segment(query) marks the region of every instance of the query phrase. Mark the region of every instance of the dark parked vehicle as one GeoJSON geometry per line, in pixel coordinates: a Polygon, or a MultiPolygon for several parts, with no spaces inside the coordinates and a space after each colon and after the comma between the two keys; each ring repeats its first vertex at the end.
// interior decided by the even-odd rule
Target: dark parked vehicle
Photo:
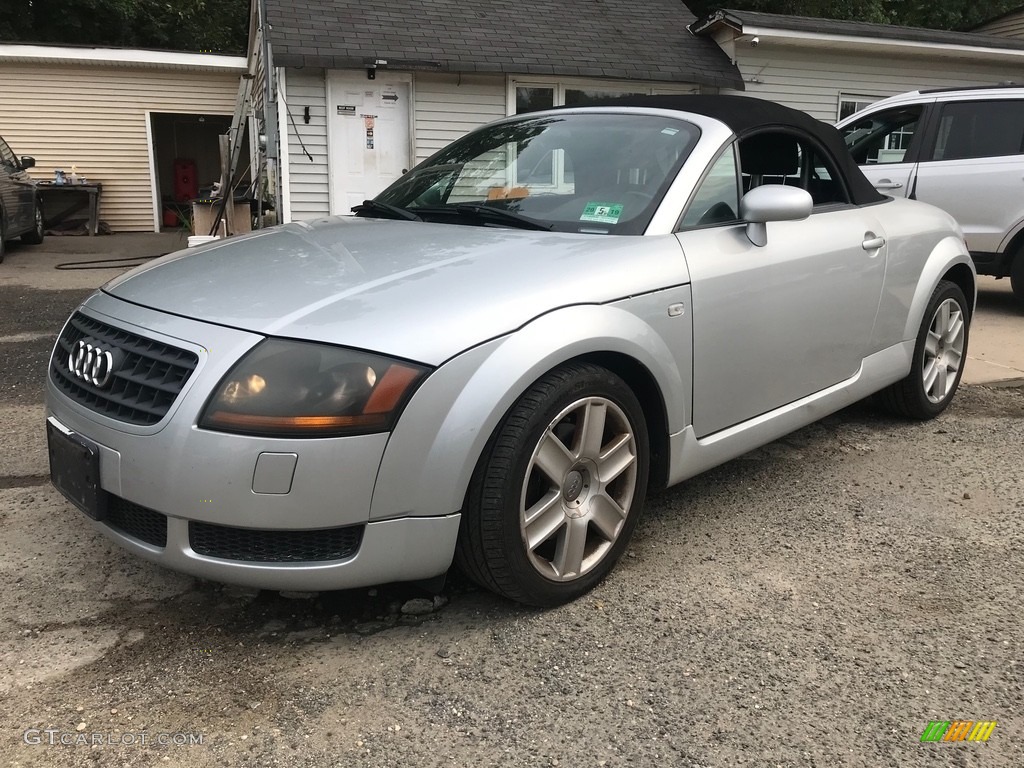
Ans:
{"type": "Polygon", "coordinates": [[[2,262],[6,252],[6,242],[20,235],[23,242],[31,244],[38,244],[42,242],[44,234],[43,210],[34,180],[27,174],[27,169],[35,165],[34,158],[27,156],[17,157],[6,142],[0,136],[0,260],[2,262]]]}

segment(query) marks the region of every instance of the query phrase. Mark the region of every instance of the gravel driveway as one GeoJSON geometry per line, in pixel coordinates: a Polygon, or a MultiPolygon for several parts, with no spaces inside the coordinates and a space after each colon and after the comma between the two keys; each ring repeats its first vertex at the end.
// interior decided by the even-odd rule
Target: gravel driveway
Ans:
{"type": "Polygon", "coordinates": [[[41,388],[51,338],[85,289],[0,284],[1,349],[0,420],[6,446],[0,459],[0,766],[404,766],[940,766],[1016,767],[1024,763],[1024,657],[1022,653],[1024,388],[966,386],[943,418],[923,425],[892,420],[860,404],[651,499],[628,556],[606,582],[576,604],[544,612],[516,607],[453,577],[435,600],[407,585],[310,596],[248,591],[194,580],[153,567],[106,543],[47,483],[41,388]],[[928,721],[997,721],[988,743],[920,743],[928,721]]]}

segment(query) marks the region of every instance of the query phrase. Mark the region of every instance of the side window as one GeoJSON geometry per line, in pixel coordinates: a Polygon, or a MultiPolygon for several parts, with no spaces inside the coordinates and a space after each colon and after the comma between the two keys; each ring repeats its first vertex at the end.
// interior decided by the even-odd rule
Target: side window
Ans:
{"type": "Polygon", "coordinates": [[[744,193],[756,187],[767,184],[799,185],[802,154],[800,143],[796,136],[787,133],[765,132],[742,139],[739,144],[740,167],[744,193]]]}
{"type": "Polygon", "coordinates": [[[807,164],[806,175],[807,180],[805,188],[811,195],[815,207],[836,204],[848,204],[850,200],[845,184],[830,158],[812,147],[806,147],[807,164]]]}
{"type": "Polygon", "coordinates": [[[923,105],[912,105],[872,114],[844,128],[843,133],[846,144],[858,165],[886,164],[903,162],[905,155],[918,128],[923,109],[923,105]]]}
{"type": "Polygon", "coordinates": [[[830,154],[822,150],[809,139],[781,132],[766,132],[751,136],[740,141],[739,146],[740,168],[744,193],[764,184],[779,184],[799,187],[810,193],[815,207],[849,203],[850,199],[843,176],[839,172],[830,154]]]}
{"type": "Polygon", "coordinates": [[[1017,155],[1024,153],[1024,101],[953,102],[942,106],[935,146],[930,160],[950,160],[1017,155]]]}
{"type": "Polygon", "coordinates": [[[738,180],[734,146],[730,146],[714,164],[698,188],[680,224],[680,228],[689,228],[735,221],[738,217],[738,180]]]}

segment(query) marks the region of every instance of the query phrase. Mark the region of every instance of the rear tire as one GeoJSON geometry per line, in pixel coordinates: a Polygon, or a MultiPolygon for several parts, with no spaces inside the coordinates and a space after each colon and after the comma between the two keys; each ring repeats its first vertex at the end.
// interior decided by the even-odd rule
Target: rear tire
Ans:
{"type": "Polygon", "coordinates": [[[879,393],[879,401],[890,412],[909,418],[923,420],[934,418],[949,406],[958,387],[967,357],[970,317],[970,309],[961,288],[951,281],[943,280],[936,287],[928,303],[916,341],[911,370],[907,377],[879,393]]]}
{"type": "Polygon", "coordinates": [[[4,223],[4,216],[3,209],[0,207],[0,263],[2,263],[6,254],[6,231],[4,223]]]}
{"type": "Polygon", "coordinates": [[[1011,266],[1010,274],[1010,278],[1012,290],[1015,296],[1019,300],[1024,301],[1024,249],[1017,253],[1011,266]]]}
{"type": "Polygon", "coordinates": [[[32,231],[21,236],[21,242],[32,245],[37,245],[43,242],[45,234],[45,230],[43,210],[41,202],[37,198],[34,211],[34,227],[32,231]]]}
{"type": "Polygon", "coordinates": [[[610,572],[628,545],[644,502],[648,480],[649,448],[644,412],[632,390],[614,373],[591,364],[571,363],[551,371],[524,393],[505,416],[488,443],[471,480],[459,534],[456,563],[466,575],[484,587],[513,600],[542,607],[561,605],[586,593],[610,572]]]}

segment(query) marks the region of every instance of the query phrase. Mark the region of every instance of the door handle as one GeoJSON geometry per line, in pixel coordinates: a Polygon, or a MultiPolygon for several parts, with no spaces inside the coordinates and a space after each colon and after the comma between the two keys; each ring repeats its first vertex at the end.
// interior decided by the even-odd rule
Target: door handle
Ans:
{"type": "Polygon", "coordinates": [[[862,248],[866,251],[878,250],[884,246],[886,242],[885,237],[869,237],[862,242],[862,248]]]}
{"type": "Polygon", "coordinates": [[[903,187],[903,184],[898,182],[893,182],[889,179],[880,179],[874,186],[876,189],[883,190],[899,189],[903,187]]]}

